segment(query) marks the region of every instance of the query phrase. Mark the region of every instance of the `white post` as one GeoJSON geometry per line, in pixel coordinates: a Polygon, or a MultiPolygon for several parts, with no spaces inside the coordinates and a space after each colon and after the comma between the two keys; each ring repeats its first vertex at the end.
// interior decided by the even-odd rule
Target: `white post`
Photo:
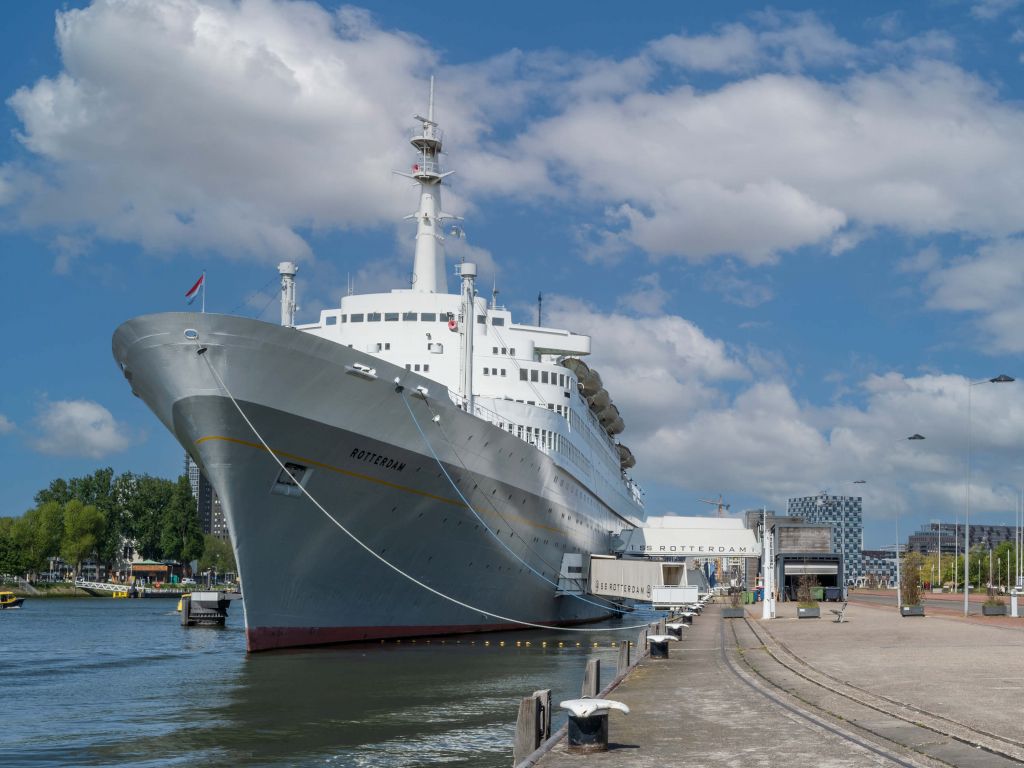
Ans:
{"type": "Polygon", "coordinates": [[[281,278],[281,325],[285,327],[293,327],[296,307],[295,276],[298,270],[297,265],[292,262],[280,262],[278,268],[281,278]]]}
{"type": "Polygon", "coordinates": [[[467,412],[472,414],[474,409],[473,386],[473,338],[475,330],[475,291],[476,265],[471,263],[462,263],[459,267],[459,273],[462,280],[462,309],[463,321],[460,329],[462,345],[460,360],[461,365],[460,392],[467,412]]]}
{"type": "Polygon", "coordinates": [[[775,615],[774,580],[774,567],[773,536],[767,528],[767,518],[766,507],[763,507],[762,562],[764,593],[762,619],[773,619],[775,615]]]}

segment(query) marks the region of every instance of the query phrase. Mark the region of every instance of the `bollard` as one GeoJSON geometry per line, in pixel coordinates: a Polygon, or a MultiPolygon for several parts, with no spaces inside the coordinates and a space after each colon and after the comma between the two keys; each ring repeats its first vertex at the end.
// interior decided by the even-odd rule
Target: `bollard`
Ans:
{"type": "Polygon", "coordinates": [[[661,635],[653,634],[648,637],[650,645],[650,655],[652,659],[669,659],[669,654],[668,645],[670,641],[677,641],[680,639],[672,635],[661,635]]]}
{"type": "Polygon", "coordinates": [[[600,659],[589,659],[586,665],[584,677],[581,689],[581,697],[596,697],[601,689],[600,678],[600,659]]]}
{"type": "Polygon", "coordinates": [[[682,639],[684,629],[689,629],[691,625],[680,622],[674,622],[672,623],[667,623],[666,626],[667,631],[681,641],[682,639]]]}
{"type": "Polygon", "coordinates": [[[622,642],[619,646],[619,651],[617,667],[617,674],[620,675],[624,673],[630,666],[630,644],[627,642],[622,642]]]}
{"type": "Polygon", "coordinates": [[[608,751],[608,712],[614,708],[628,715],[629,711],[628,706],[620,702],[602,699],[574,699],[560,702],[560,707],[569,710],[567,734],[567,752],[572,753],[587,753],[608,751]]]}
{"type": "Polygon", "coordinates": [[[182,626],[190,626],[191,596],[183,596],[181,599],[181,622],[182,626]]]}
{"type": "Polygon", "coordinates": [[[666,630],[666,619],[662,617],[657,623],[656,628],[656,632],[659,634],[665,634],[666,630]]]}
{"type": "Polygon", "coordinates": [[[647,629],[641,629],[636,642],[637,654],[637,662],[647,654],[647,636],[648,634],[647,629]]]}

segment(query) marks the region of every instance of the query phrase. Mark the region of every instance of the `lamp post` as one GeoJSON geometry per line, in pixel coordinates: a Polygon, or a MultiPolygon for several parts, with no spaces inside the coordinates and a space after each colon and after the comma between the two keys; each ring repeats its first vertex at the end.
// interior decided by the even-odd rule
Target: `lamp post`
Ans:
{"type": "MultiPolygon", "coordinates": [[[[901,571],[900,555],[901,543],[899,529],[899,507],[897,504],[896,513],[896,549],[895,553],[896,561],[896,577],[897,587],[896,592],[898,612],[902,613],[902,594],[901,571]]],[[[917,441],[926,439],[923,435],[916,433],[904,439],[911,441],[917,441]]]]}
{"type": "Polygon", "coordinates": [[[968,616],[969,610],[969,535],[970,503],[972,472],[972,392],[974,386],[987,383],[1009,383],[1016,380],[1006,374],[1002,374],[993,378],[974,381],[968,383],[968,436],[966,498],[965,512],[964,553],[965,557],[964,568],[964,617],[968,616]]]}

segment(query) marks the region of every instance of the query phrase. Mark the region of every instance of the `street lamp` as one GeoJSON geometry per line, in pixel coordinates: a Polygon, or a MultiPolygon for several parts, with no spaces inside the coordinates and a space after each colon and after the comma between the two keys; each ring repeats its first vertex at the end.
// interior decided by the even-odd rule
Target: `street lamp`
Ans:
{"type": "Polygon", "coordinates": [[[1006,374],[1002,374],[993,378],[970,382],[968,384],[968,439],[966,497],[964,548],[965,561],[964,566],[964,617],[968,616],[969,608],[969,534],[970,500],[972,473],[972,392],[974,386],[986,383],[1010,383],[1016,380],[1006,374]]]}
{"type": "MultiPolygon", "coordinates": [[[[898,612],[902,613],[902,598],[901,575],[900,550],[899,515],[899,506],[897,503],[896,512],[896,549],[895,553],[896,561],[896,592],[898,612]]],[[[917,441],[927,439],[918,433],[913,434],[904,439],[911,441],[917,441]]]]}

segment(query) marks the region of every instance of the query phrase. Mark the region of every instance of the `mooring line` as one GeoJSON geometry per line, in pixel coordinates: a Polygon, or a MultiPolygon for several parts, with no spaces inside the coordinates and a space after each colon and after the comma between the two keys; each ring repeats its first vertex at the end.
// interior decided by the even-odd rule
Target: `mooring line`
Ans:
{"type": "MultiPolygon", "coordinates": [[[[375,559],[415,585],[449,602],[477,613],[521,626],[556,631],[590,633],[641,629],[649,625],[645,623],[631,626],[608,628],[588,628],[562,627],[535,623],[504,616],[467,603],[434,588],[413,576],[377,553],[350,531],[313,497],[303,485],[297,484],[298,488],[320,512],[357,545],[375,559]]],[[[197,334],[195,340],[198,352],[204,359],[211,373],[255,436],[282,470],[287,472],[285,465],[267,443],[243,410],[205,353],[209,349],[203,346],[197,334]]]]}

